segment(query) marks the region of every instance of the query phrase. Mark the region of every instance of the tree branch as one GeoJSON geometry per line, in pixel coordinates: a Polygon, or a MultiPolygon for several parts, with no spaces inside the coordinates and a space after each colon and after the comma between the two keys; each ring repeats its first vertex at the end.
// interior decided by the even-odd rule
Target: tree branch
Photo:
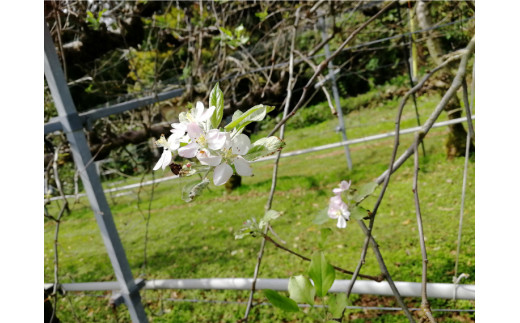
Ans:
{"type": "MultiPolygon", "coordinates": [[[[425,122],[420,131],[424,134],[425,137],[451,98],[462,85],[462,80],[466,72],[466,68],[469,58],[473,52],[475,44],[475,37],[473,37],[464,51],[459,64],[458,70],[449,88],[440,101],[426,122],[425,122]]],[[[413,145],[411,145],[394,163],[391,169],[391,172],[395,172],[413,153],[413,145]]],[[[386,170],[374,181],[381,184],[390,170],[386,170]]],[[[435,70],[438,70],[445,62],[437,67],[435,70]]],[[[421,85],[420,82],[417,86],[421,85]]]]}
{"type": "MultiPolygon", "coordinates": [[[[311,261],[311,259],[296,252],[280,244],[276,241],[267,235],[264,235],[264,237],[267,241],[272,243],[273,244],[277,247],[285,251],[298,257],[303,260],[307,261],[311,261]]],[[[358,276],[368,279],[380,282],[384,279],[384,275],[377,276],[365,275],[361,274],[358,276]]],[[[351,275],[354,273],[353,272],[342,268],[331,264],[332,267],[337,271],[341,272],[345,274],[351,275]]]]}
{"type": "MultiPolygon", "coordinates": [[[[298,8],[295,13],[295,22],[293,28],[290,57],[289,74],[289,78],[287,88],[287,94],[286,103],[284,109],[284,116],[286,115],[289,107],[293,88],[295,83],[293,79],[294,59],[294,49],[296,34],[296,29],[299,20],[300,8],[298,8]]],[[[250,294],[247,305],[245,315],[241,322],[247,322],[250,311],[252,307],[252,303],[256,285],[259,269],[263,255],[267,235],[270,225],[267,224],[263,233],[263,238],[256,265],[250,294]]],[[[270,192],[265,209],[267,211],[271,209],[273,199],[275,191],[277,180],[278,166],[281,153],[282,152],[278,151],[276,157],[273,168],[272,183],[270,192]]],[[[280,129],[280,139],[283,140],[285,127],[283,125],[280,129]]]]}
{"type": "Polygon", "coordinates": [[[350,41],[354,39],[357,34],[377,18],[397,3],[396,1],[392,1],[354,31],[349,36],[330,57],[319,64],[317,69],[313,75],[304,87],[302,94],[298,102],[291,112],[278,123],[271,131],[267,136],[271,136],[284,124],[302,107],[309,89],[317,77],[326,67],[329,61],[333,60],[350,41]]]}
{"type": "Polygon", "coordinates": [[[422,270],[421,299],[422,297],[421,308],[423,313],[431,323],[435,323],[435,319],[433,317],[427,297],[427,267],[428,261],[423,229],[422,220],[418,190],[419,157],[418,152],[418,142],[422,140],[420,139],[421,135],[419,133],[415,135],[414,146],[414,168],[413,189],[417,222],[418,228],[419,237],[422,259],[422,270]]]}

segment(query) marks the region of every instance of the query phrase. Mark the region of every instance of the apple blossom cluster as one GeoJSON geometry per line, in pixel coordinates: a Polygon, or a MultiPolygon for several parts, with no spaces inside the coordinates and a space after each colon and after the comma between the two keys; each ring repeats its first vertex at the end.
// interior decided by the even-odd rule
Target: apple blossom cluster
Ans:
{"type": "Polygon", "coordinates": [[[223,128],[218,128],[222,120],[224,107],[223,94],[217,83],[210,94],[210,106],[207,110],[200,100],[191,111],[179,113],[179,122],[172,124],[171,135],[167,138],[163,135],[156,141],[156,145],[163,148],[162,155],[153,170],[164,169],[169,166],[174,170],[173,165],[177,167],[176,175],[185,176],[192,175],[198,171],[206,171],[205,179],[208,173],[213,171],[213,183],[218,186],[226,183],[235,172],[241,176],[252,176],[253,172],[249,162],[262,157],[271,154],[283,147],[285,143],[276,137],[265,137],[252,144],[249,137],[242,132],[246,125],[252,122],[263,120],[268,112],[272,111],[274,107],[259,105],[253,107],[246,112],[236,111],[233,115],[231,122],[223,128]],[[174,154],[187,159],[196,159],[195,163],[189,162],[184,165],[179,165],[172,162],[174,154]]]}
{"type": "Polygon", "coordinates": [[[341,194],[344,192],[349,190],[351,183],[344,180],[340,182],[339,188],[333,188],[334,196],[330,198],[328,211],[327,213],[329,217],[333,219],[337,219],[337,228],[346,228],[347,222],[350,218],[350,212],[347,204],[343,200],[341,194]]]}

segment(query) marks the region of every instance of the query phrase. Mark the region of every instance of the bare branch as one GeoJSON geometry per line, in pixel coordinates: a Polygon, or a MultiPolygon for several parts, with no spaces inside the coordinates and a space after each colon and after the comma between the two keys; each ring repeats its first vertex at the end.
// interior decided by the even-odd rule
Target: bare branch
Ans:
{"type": "MultiPolygon", "coordinates": [[[[300,8],[298,8],[295,13],[295,22],[293,28],[290,56],[289,77],[287,88],[287,94],[286,103],[284,109],[284,116],[288,115],[287,114],[290,103],[290,99],[292,95],[292,91],[295,83],[293,79],[294,59],[294,49],[296,34],[296,29],[299,20],[300,8]]],[[[268,224],[265,228],[263,234],[264,237],[262,241],[255,269],[250,295],[248,301],[245,315],[242,321],[247,322],[250,310],[252,306],[253,297],[255,290],[259,269],[264,251],[267,234],[270,225],[268,224]]],[[[276,187],[277,180],[278,166],[281,153],[279,150],[277,153],[275,162],[273,168],[272,183],[270,193],[265,207],[266,211],[271,209],[273,199],[276,187]]],[[[285,126],[281,125],[279,138],[283,140],[285,126]]]]}
{"type": "Polygon", "coordinates": [[[418,192],[418,181],[419,165],[418,144],[420,140],[420,134],[416,134],[414,144],[414,168],[413,189],[417,221],[419,237],[422,259],[422,270],[421,299],[422,297],[421,307],[423,314],[431,323],[435,323],[435,319],[433,317],[427,297],[427,268],[428,260],[427,255],[424,235],[422,221],[422,217],[420,208],[420,204],[418,192]]]}
{"type": "MultiPolygon", "coordinates": [[[[461,57],[458,70],[453,80],[451,85],[438,104],[426,122],[425,122],[420,131],[426,136],[450,99],[462,85],[462,80],[466,72],[466,68],[469,58],[473,52],[475,44],[475,38],[473,37],[464,51],[463,55],[461,57]]],[[[394,163],[391,169],[391,172],[395,172],[413,153],[413,145],[411,145],[394,163]]],[[[381,184],[389,171],[388,169],[375,180],[378,184],[381,184]]],[[[441,65],[435,69],[436,70],[441,67],[441,65]]]]}
{"type": "MultiPolygon", "coordinates": [[[[347,290],[349,296],[361,268],[365,260],[368,244],[370,240],[378,208],[382,200],[389,182],[390,176],[414,151],[414,144],[394,163],[399,145],[399,136],[400,120],[406,99],[412,93],[422,86],[426,80],[426,76],[417,86],[410,90],[402,101],[397,114],[396,121],[396,134],[394,148],[389,167],[376,181],[379,184],[384,183],[371,215],[367,235],[361,254],[360,260],[347,290]]],[[[462,56],[458,71],[450,87],[436,108],[419,133],[420,135],[418,140],[421,141],[430,129],[451,97],[455,94],[457,89],[461,86],[463,77],[466,71],[466,66],[470,55],[473,51],[474,47],[474,37],[467,46],[465,52],[462,56]]],[[[442,68],[445,62],[435,69],[430,74],[442,68]]]]}
{"type": "MultiPolygon", "coordinates": [[[[387,268],[377,243],[371,235],[370,240],[371,246],[380,267],[382,274],[388,283],[399,305],[403,310],[410,322],[414,322],[413,316],[405,303],[398,290],[387,268]]],[[[365,235],[368,233],[368,229],[365,224],[362,220],[357,220],[358,223],[365,235]]],[[[358,275],[362,278],[361,274],[358,275]]]]}
{"type": "MultiPolygon", "coordinates": [[[[285,251],[298,257],[303,260],[307,261],[311,261],[311,259],[296,252],[280,244],[276,241],[267,235],[263,235],[265,239],[273,244],[277,247],[285,251]]],[[[384,279],[384,275],[377,276],[365,275],[361,274],[358,276],[365,278],[379,282],[380,282],[384,279]]],[[[342,268],[331,264],[332,267],[337,271],[341,272],[345,274],[351,275],[354,273],[353,272],[342,268]]]]}
{"type": "Polygon", "coordinates": [[[393,6],[397,1],[392,1],[364,23],[353,32],[350,35],[329,58],[320,63],[317,70],[315,72],[304,87],[302,94],[298,102],[291,112],[278,123],[271,131],[268,136],[272,135],[284,124],[302,107],[309,89],[319,74],[321,74],[327,65],[329,61],[333,60],[349,42],[357,36],[357,34],[377,18],[393,6]]]}
{"type": "MultiPolygon", "coordinates": [[[[321,90],[323,91],[326,97],[329,107],[330,108],[333,115],[337,115],[337,111],[332,102],[332,100],[325,86],[324,87],[325,82],[325,78],[321,75],[319,75],[318,78],[320,85],[321,90]]],[[[315,70],[316,70],[317,66],[308,58],[305,56],[300,52],[296,50],[295,51],[300,57],[303,61],[304,61],[315,70]]]]}

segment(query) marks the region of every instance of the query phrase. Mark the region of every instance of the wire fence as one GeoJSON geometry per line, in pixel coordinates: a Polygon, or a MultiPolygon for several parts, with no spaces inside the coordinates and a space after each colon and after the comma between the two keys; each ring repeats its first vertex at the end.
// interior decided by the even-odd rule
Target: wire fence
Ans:
{"type": "MultiPolygon", "coordinates": [[[[330,144],[323,145],[300,150],[293,151],[281,154],[280,157],[283,158],[296,156],[320,151],[324,150],[333,149],[349,145],[365,143],[372,141],[393,137],[395,136],[395,132],[386,132],[388,133],[378,134],[361,138],[357,138],[330,144]]],[[[162,178],[150,180],[139,183],[131,184],[113,188],[105,189],[103,193],[107,194],[135,189],[168,181],[180,178],[178,175],[173,175],[162,178]]],[[[466,122],[467,118],[464,117],[434,124],[433,128],[438,128],[460,123],[466,122]]],[[[45,200],[47,202],[66,199],[75,199],[86,196],[85,192],[79,194],[50,197],[45,200]]],[[[411,127],[413,128],[403,129],[399,132],[400,135],[413,133],[421,129],[418,127],[411,127]]],[[[253,163],[272,160],[276,158],[275,156],[270,156],[253,161],[253,163]]],[[[132,192],[125,192],[114,196],[117,197],[132,194],[132,192]]],[[[470,118],[475,119],[475,115],[470,118]]]]}
{"type": "MultiPolygon", "coordinates": [[[[79,115],[71,113],[56,118],[45,125],[45,134],[60,130],[75,131],[81,128],[83,124],[89,124],[94,120],[118,113],[138,108],[144,105],[162,101],[181,94],[183,89],[176,89],[165,93],[155,94],[145,98],[141,98],[119,104],[111,105],[107,108],[93,110],[79,115]]],[[[294,156],[366,142],[395,136],[394,132],[387,133],[344,141],[281,154],[281,158],[294,156]]],[[[120,301],[124,298],[128,306],[133,303],[140,306],[140,299],[134,297],[145,283],[140,284],[131,280],[131,272],[126,272],[124,267],[117,276],[120,281],[116,283],[123,292],[119,297],[120,301]],[[123,279],[127,285],[122,283],[123,279]]],[[[404,37],[413,34],[420,33],[467,21],[475,17],[441,25],[411,33],[406,33],[376,40],[343,49],[343,51],[352,50],[377,44],[390,40],[404,37]]],[[[178,178],[178,176],[169,176],[169,177],[102,190],[105,194],[119,192],[118,194],[131,194],[131,192],[123,192],[178,178]]],[[[204,300],[165,298],[161,300],[209,303],[230,304],[246,304],[246,302],[237,302],[204,300]]],[[[350,306],[349,309],[400,311],[403,308],[391,307],[350,306]]],[[[91,198],[93,194],[99,195],[94,186],[90,193],[48,198],[46,202],[69,198],[76,198],[87,195],[91,198]]],[[[267,66],[240,74],[236,74],[224,77],[220,81],[239,77],[251,73],[257,73],[274,67],[267,66]]],[[[434,127],[440,127],[467,121],[466,117],[460,119],[437,123],[434,127]]],[[[432,311],[457,312],[474,312],[474,309],[432,309],[432,311]]],[[[133,320],[139,321],[147,319],[138,318],[145,313],[137,306],[136,313],[132,314],[133,320]]],[[[46,78],[56,73],[58,69],[46,66],[46,78]]],[[[412,133],[420,129],[420,126],[402,130],[400,134],[412,133]]],[[[118,251],[109,251],[110,257],[124,255],[124,251],[118,255],[118,251]]],[[[81,156],[85,170],[89,166],[84,164],[87,160],[86,155],[81,156]]],[[[102,220],[103,211],[96,210],[96,216],[102,220]]],[[[288,63],[274,64],[275,68],[285,67],[288,63]]],[[[320,58],[323,54],[308,57],[311,59],[320,58]]],[[[259,159],[258,162],[273,159],[274,157],[259,159]]],[[[255,304],[272,306],[268,303],[259,303],[255,304]]],[[[53,58],[52,63],[56,64],[57,59],[53,58]]],[[[114,249],[121,248],[116,243],[114,249]]],[[[80,140],[71,137],[70,141],[80,140]]],[[[411,308],[412,311],[418,311],[418,308],[411,308]]],[[[309,305],[298,305],[305,308],[309,305]]],[[[324,307],[322,304],[314,307],[324,307]]],[[[89,183],[89,178],[84,179],[89,183]]],[[[94,175],[89,173],[90,178],[94,175]]],[[[113,230],[105,230],[109,232],[113,230]]]]}

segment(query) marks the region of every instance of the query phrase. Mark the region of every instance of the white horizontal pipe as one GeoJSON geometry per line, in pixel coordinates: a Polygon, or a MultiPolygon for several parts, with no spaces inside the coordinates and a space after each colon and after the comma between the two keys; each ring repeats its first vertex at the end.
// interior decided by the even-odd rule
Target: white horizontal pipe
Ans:
{"type": "MultiPolygon", "coordinates": [[[[288,157],[335,148],[347,145],[362,143],[395,136],[395,131],[386,133],[370,136],[324,145],[301,150],[299,150],[281,154],[280,158],[288,157]]],[[[159,179],[151,180],[142,183],[138,183],[110,189],[105,189],[104,192],[108,193],[131,189],[179,178],[177,175],[173,175],[159,179]]],[[[435,123],[431,128],[435,128],[463,122],[467,121],[467,117],[463,117],[446,121],[435,123]]],[[[421,127],[415,127],[411,128],[400,130],[400,134],[404,134],[413,133],[421,129],[421,127]]],[[[276,158],[276,156],[269,156],[253,161],[253,163],[262,161],[271,160],[276,158]]],[[[85,196],[84,192],[77,195],[66,195],[65,198],[72,198],[85,196]]],[[[57,196],[45,200],[48,201],[61,200],[62,196],[57,196]]],[[[474,114],[471,119],[475,119],[474,114]]]]}
{"type": "MultiPolygon", "coordinates": [[[[145,282],[144,289],[181,289],[250,290],[253,278],[207,278],[205,279],[178,279],[150,280],[145,282]]],[[[475,285],[443,283],[427,283],[427,293],[429,298],[458,299],[475,300],[475,285]]],[[[392,296],[393,294],[388,283],[384,281],[380,282],[365,280],[357,280],[353,288],[352,293],[357,294],[363,294],[387,296],[392,296]]],[[[62,289],[66,291],[96,291],[119,290],[119,284],[116,282],[92,282],[90,283],[77,283],[61,284],[62,289]]],[[[274,279],[258,278],[256,285],[256,290],[270,289],[280,291],[287,291],[289,279],[274,279]]],[[[407,282],[394,282],[402,297],[421,297],[421,283],[407,282]]],[[[336,280],[328,292],[337,293],[345,292],[350,280],[336,280]]],[[[45,288],[53,286],[51,284],[45,284],[45,288]]]]}
{"type": "MultiPolygon", "coordinates": [[[[361,138],[352,139],[335,143],[290,152],[281,154],[280,158],[286,157],[295,156],[308,153],[349,145],[367,142],[371,141],[390,137],[394,137],[396,132],[392,130],[392,132],[374,135],[361,138]]],[[[436,123],[431,127],[434,128],[465,122],[468,119],[466,117],[459,118],[450,120],[436,123]]],[[[398,131],[400,135],[403,134],[413,133],[422,129],[422,126],[417,127],[409,128],[398,131]]],[[[257,162],[269,160],[276,159],[276,156],[269,156],[253,161],[257,162]]],[[[475,119],[474,114],[471,119],[475,119]]]]}

